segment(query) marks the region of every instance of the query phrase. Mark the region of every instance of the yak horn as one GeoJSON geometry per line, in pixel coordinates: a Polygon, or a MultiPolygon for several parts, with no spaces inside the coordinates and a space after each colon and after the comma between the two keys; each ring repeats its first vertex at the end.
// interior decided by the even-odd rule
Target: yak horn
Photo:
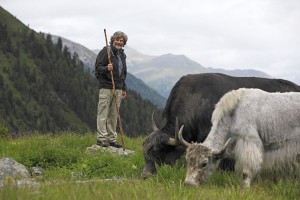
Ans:
{"type": "Polygon", "coordinates": [[[183,132],[184,125],[182,125],[179,131],[178,136],[180,143],[181,143],[187,147],[189,147],[191,144],[184,140],[182,134],[182,130],[183,132]]]}
{"type": "Polygon", "coordinates": [[[178,131],[179,133],[178,128],[179,130],[178,121],[178,117],[176,117],[175,130],[175,139],[173,138],[169,138],[169,141],[167,143],[168,145],[173,146],[179,146],[180,142],[179,143],[178,131]]]}
{"type": "Polygon", "coordinates": [[[152,114],[152,127],[153,131],[157,131],[158,129],[154,119],[155,109],[152,114]]]}
{"type": "Polygon", "coordinates": [[[176,117],[175,126],[175,140],[179,143],[177,144],[181,143],[179,141],[179,135],[178,137],[179,130],[179,126],[178,117],[176,117]]]}
{"type": "Polygon", "coordinates": [[[213,156],[218,157],[222,157],[225,152],[228,145],[231,139],[230,137],[224,145],[221,151],[217,152],[213,152],[213,154],[212,152],[213,156]]]}

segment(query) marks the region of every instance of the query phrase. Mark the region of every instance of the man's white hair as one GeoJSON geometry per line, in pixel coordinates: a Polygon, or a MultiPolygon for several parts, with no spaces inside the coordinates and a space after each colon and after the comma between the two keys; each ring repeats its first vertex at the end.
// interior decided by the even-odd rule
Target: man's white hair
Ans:
{"type": "Polygon", "coordinates": [[[110,45],[112,45],[114,40],[117,38],[118,38],[122,37],[124,41],[124,47],[126,45],[128,38],[128,37],[125,33],[121,31],[118,31],[116,32],[111,36],[110,41],[110,45]]]}

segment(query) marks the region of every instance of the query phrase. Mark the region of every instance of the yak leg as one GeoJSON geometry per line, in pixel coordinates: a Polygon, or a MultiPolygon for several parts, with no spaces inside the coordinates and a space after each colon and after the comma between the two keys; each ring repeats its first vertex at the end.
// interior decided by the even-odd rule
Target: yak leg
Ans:
{"type": "Polygon", "coordinates": [[[241,139],[238,140],[236,145],[235,147],[236,167],[240,169],[242,171],[243,175],[243,182],[245,187],[250,187],[251,183],[252,180],[255,175],[260,172],[263,162],[263,147],[262,142],[259,138],[249,134],[249,135],[253,137],[245,137],[241,139]]]}
{"type": "Polygon", "coordinates": [[[243,170],[243,186],[246,187],[250,187],[251,183],[252,175],[248,170],[243,170]]]}

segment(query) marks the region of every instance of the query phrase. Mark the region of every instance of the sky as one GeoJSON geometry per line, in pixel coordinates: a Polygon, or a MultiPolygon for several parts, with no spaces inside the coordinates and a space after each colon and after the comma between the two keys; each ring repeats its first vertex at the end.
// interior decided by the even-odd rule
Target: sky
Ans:
{"type": "Polygon", "coordinates": [[[108,38],[116,31],[124,31],[128,36],[127,45],[143,54],[157,56],[170,53],[177,55],[184,55],[205,67],[228,69],[254,69],[262,71],[274,76],[278,76],[287,73],[291,75],[300,74],[300,0],[144,0],[89,0],[85,1],[63,0],[0,0],[0,5],[26,25],[38,32],[43,32],[63,37],[83,45],[91,50],[100,49],[105,45],[104,29],[106,29],[108,38]]]}

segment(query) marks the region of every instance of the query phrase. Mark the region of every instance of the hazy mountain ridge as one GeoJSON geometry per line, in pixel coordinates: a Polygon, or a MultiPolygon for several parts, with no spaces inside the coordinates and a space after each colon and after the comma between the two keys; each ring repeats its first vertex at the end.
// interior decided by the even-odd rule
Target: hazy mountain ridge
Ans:
{"type": "MultiPolygon", "coordinates": [[[[250,69],[245,69],[227,70],[219,68],[205,67],[198,63],[190,59],[184,55],[175,55],[170,53],[159,56],[151,56],[143,54],[136,50],[125,45],[125,51],[127,58],[128,72],[135,76],[136,78],[140,79],[151,88],[162,96],[168,98],[170,92],[175,83],[183,76],[188,74],[203,73],[222,73],[234,76],[243,77],[255,77],[276,78],[280,78],[292,81],[298,84],[300,83],[300,74],[296,73],[291,73],[287,72],[278,76],[274,77],[268,74],[261,71],[250,69]]],[[[91,63],[91,61],[88,61],[88,56],[83,56],[87,63],[91,63]]],[[[96,54],[100,51],[98,50],[91,51],[96,54]]],[[[95,59],[95,54],[93,58],[90,55],[90,59],[95,59]]],[[[139,93],[143,93],[142,90],[138,90],[139,93]]],[[[78,53],[80,58],[82,53],[78,53]]]]}
{"type": "Polygon", "coordinates": [[[166,54],[152,59],[152,60],[142,63],[138,65],[133,65],[129,67],[130,72],[160,93],[163,96],[167,98],[171,90],[174,85],[179,79],[181,77],[188,74],[207,73],[222,73],[234,76],[251,76],[266,77],[270,78],[271,76],[263,72],[254,70],[228,70],[211,68],[207,68],[183,55],[166,54]]]}
{"type": "Polygon", "coordinates": [[[63,45],[63,46],[67,46],[72,56],[76,51],[78,55],[80,60],[85,64],[85,66],[89,68],[91,72],[93,71],[95,62],[97,55],[90,50],[84,46],[80,44],[59,36],[51,35],[53,43],[57,43],[59,37],[61,38],[63,45]]]}
{"type": "Polygon", "coordinates": [[[146,62],[151,60],[157,57],[155,56],[145,55],[134,49],[129,47],[130,46],[125,46],[125,53],[127,56],[127,63],[130,67],[133,64],[137,64],[146,62]]]}
{"type": "Polygon", "coordinates": [[[164,54],[164,55],[155,57],[151,60],[141,63],[132,65],[129,69],[132,74],[141,79],[147,84],[151,87],[157,91],[163,96],[167,98],[169,93],[173,86],[178,80],[181,77],[188,74],[203,73],[222,73],[233,76],[242,77],[255,77],[274,78],[285,79],[293,82],[300,85],[300,71],[292,72],[287,71],[283,73],[273,76],[264,72],[258,70],[248,69],[244,69],[228,70],[219,68],[205,67],[183,55],[164,54]]]}

